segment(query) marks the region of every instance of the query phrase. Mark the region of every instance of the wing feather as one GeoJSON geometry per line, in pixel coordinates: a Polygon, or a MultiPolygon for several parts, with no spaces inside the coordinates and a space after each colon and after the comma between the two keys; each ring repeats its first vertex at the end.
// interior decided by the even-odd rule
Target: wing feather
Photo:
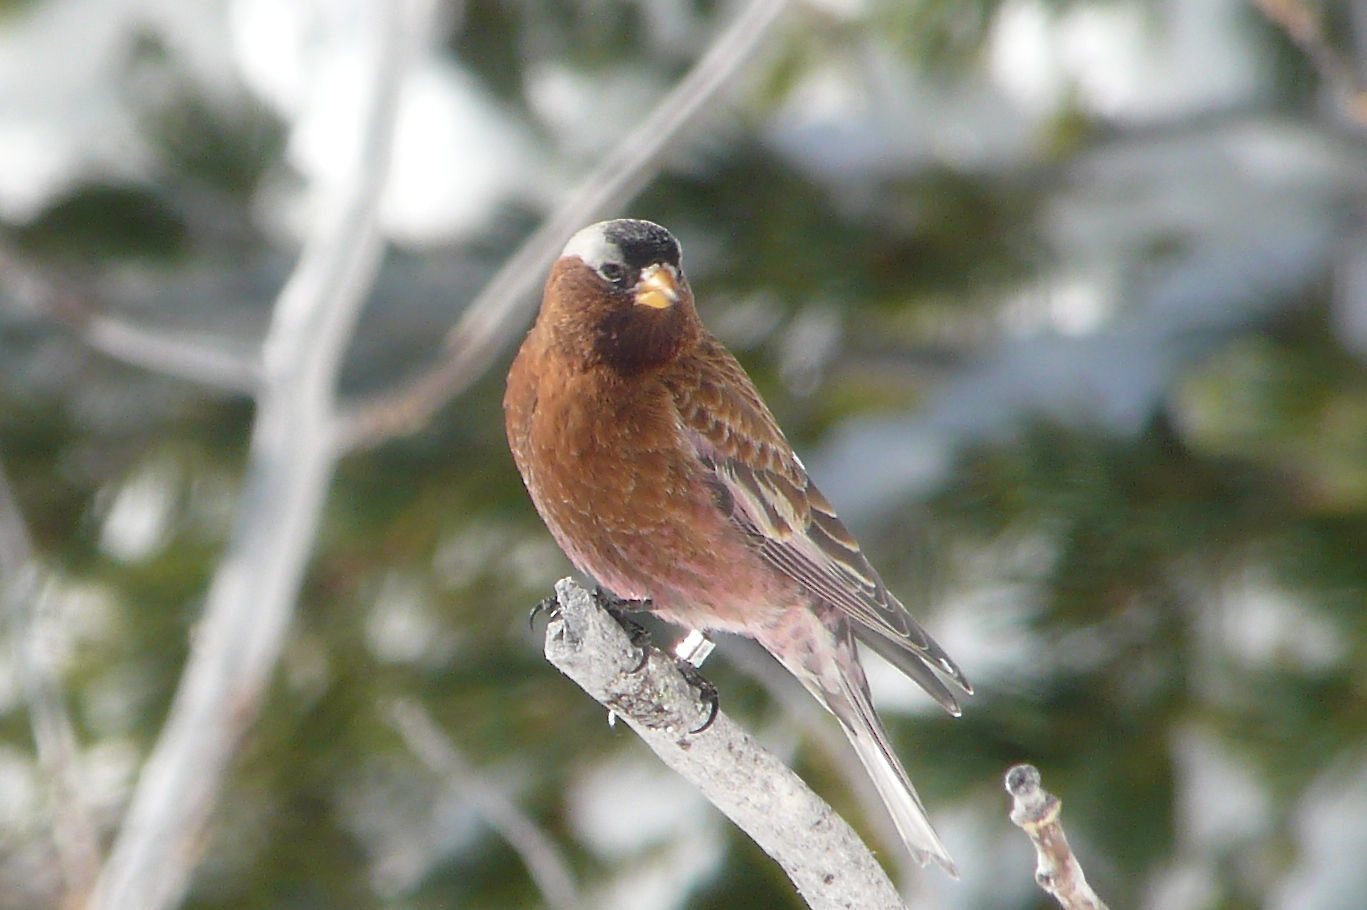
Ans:
{"type": "Polygon", "coordinates": [[[772,566],[800,583],[811,595],[841,610],[858,624],[857,636],[917,682],[952,713],[958,714],[957,701],[932,670],[939,671],[966,694],[973,691],[959,668],[888,590],[828,501],[812,482],[740,364],[712,336],[706,336],[696,353],[663,378],[673,394],[682,430],[693,443],[717,493],[716,502],[752,538],[759,553],[772,566]]]}

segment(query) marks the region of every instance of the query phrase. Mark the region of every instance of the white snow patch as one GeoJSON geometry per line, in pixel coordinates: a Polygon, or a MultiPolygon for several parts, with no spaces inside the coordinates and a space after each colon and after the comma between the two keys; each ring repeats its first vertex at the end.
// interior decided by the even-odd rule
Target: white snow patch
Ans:
{"type": "Polygon", "coordinates": [[[623,858],[658,845],[701,824],[711,812],[709,805],[693,788],[672,771],[655,764],[620,758],[593,766],[573,785],[568,795],[570,820],[578,838],[600,856],[611,859],[623,858]]]}
{"type": "Polygon", "coordinates": [[[1272,910],[1327,910],[1358,905],[1367,888],[1367,863],[1363,862],[1363,845],[1367,835],[1363,820],[1367,818],[1367,763],[1349,771],[1339,770],[1328,773],[1313,785],[1296,812],[1294,826],[1301,850],[1300,861],[1275,891],[1267,905],[1272,910]]]}
{"type": "Polygon", "coordinates": [[[158,553],[165,545],[174,515],[182,479],[180,467],[170,458],[154,458],[145,463],[121,483],[114,495],[101,526],[99,545],[101,550],[116,560],[127,563],[139,562],[158,553]]]}

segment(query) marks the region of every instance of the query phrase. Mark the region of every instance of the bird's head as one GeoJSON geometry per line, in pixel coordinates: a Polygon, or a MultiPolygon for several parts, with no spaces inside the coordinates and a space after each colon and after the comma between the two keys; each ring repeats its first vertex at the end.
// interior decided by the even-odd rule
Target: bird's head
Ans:
{"type": "Polygon", "coordinates": [[[601,363],[629,374],[670,362],[698,340],[701,330],[690,289],[680,269],[680,245],[667,229],[648,221],[620,219],[596,223],[580,230],[568,241],[548,280],[541,312],[557,342],[583,358],[586,364],[601,363]]]}

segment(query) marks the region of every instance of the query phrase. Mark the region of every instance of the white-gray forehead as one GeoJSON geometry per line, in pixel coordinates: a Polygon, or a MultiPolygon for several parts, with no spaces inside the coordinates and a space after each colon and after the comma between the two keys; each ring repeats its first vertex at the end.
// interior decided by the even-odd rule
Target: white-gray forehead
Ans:
{"type": "Polygon", "coordinates": [[[577,256],[587,265],[595,269],[607,262],[612,261],[622,263],[624,258],[622,251],[618,244],[608,239],[604,228],[611,223],[606,221],[593,224],[581,229],[569,239],[562,252],[562,257],[577,256]]]}

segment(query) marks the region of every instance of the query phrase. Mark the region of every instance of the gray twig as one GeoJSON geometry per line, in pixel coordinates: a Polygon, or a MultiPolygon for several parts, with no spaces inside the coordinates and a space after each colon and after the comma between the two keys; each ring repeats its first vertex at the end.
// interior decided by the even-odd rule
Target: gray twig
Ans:
{"type": "Polygon", "coordinates": [[[1036,849],[1037,863],[1035,878],[1040,887],[1056,899],[1064,910],[1108,910],[1087,882],[1082,869],[1068,843],[1060,821],[1061,800],[1042,788],[1040,772],[1034,766],[1023,764],[1009,768],[1005,778],[1005,788],[1012,797],[1011,821],[1027,833],[1036,849]]]}
{"type": "Polygon", "coordinates": [[[762,43],[790,0],[750,0],[687,74],[616,148],[573,190],[506,261],[466,309],[448,337],[447,354],[430,369],[393,390],[358,404],[346,418],[339,443],[345,450],[375,445],[390,437],[417,429],[439,408],[483,374],[528,320],[547,268],[575,230],[631,198],[658,170],[661,160],[762,43]]]}
{"type": "Polygon", "coordinates": [[[703,732],[693,733],[709,714],[673,659],[652,648],[644,665],[625,631],[589,592],[569,578],[556,583],[558,607],[546,630],[545,657],[619,718],[626,722],[667,765],[679,773],[743,830],[784,869],[809,907],[823,909],[903,910],[905,906],[889,878],[857,834],[795,774],[722,711],[703,732]]]}
{"type": "Polygon", "coordinates": [[[478,810],[485,820],[520,856],[548,906],[561,910],[574,910],[583,906],[575,878],[557,845],[539,826],[494,784],[483,777],[458,750],[422,706],[410,700],[399,700],[391,706],[391,722],[410,749],[424,764],[456,790],[461,798],[478,810]]]}
{"type": "Polygon", "coordinates": [[[165,375],[243,394],[254,394],[260,385],[260,364],[253,359],[235,354],[218,342],[205,340],[199,336],[144,326],[112,315],[91,301],[89,296],[30,263],[7,244],[0,243],[0,274],[5,274],[8,287],[30,311],[64,325],[93,349],[122,362],[165,375]]]}
{"type": "Polygon", "coordinates": [[[384,248],[375,213],[388,162],[400,79],[432,12],[430,0],[374,4],[380,43],[369,97],[360,101],[359,142],[344,178],[325,191],[319,217],[291,277],[279,295],[262,353],[263,372],[240,513],[226,552],[212,582],[201,621],[166,724],[141,773],[115,844],[97,883],[90,907],[106,910],[159,910],[179,904],[188,886],[224,774],[241,735],[257,713],[282,647],[336,460],[334,390],[337,372],[363,299],[368,295],[384,248]]]}
{"type": "Polygon", "coordinates": [[[16,673],[28,708],[39,764],[47,781],[52,817],[52,834],[68,898],[82,900],[92,885],[101,862],[98,836],[79,777],[77,738],[55,672],[42,652],[43,640],[40,608],[43,570],[36,556],[28,529],[3,467],[0,463],[0,602],[9,627],[16,673]]]}
{"type": "MultiPolygon", "coordinates": [[[[1327,37],[1322,20],[1321,4],[1310,5],[1303,0],[1249,0],[1273,23],[1282,29],[1290,40],[1298,46],[1347,114],[1361,125],[1367,125],[1367,89],[1355,68],[1354,61],[1337,52],[1327,37]]],[[[1357,5],[1350,5],[1349,9],[1354,10],[1357,5]]]]}

